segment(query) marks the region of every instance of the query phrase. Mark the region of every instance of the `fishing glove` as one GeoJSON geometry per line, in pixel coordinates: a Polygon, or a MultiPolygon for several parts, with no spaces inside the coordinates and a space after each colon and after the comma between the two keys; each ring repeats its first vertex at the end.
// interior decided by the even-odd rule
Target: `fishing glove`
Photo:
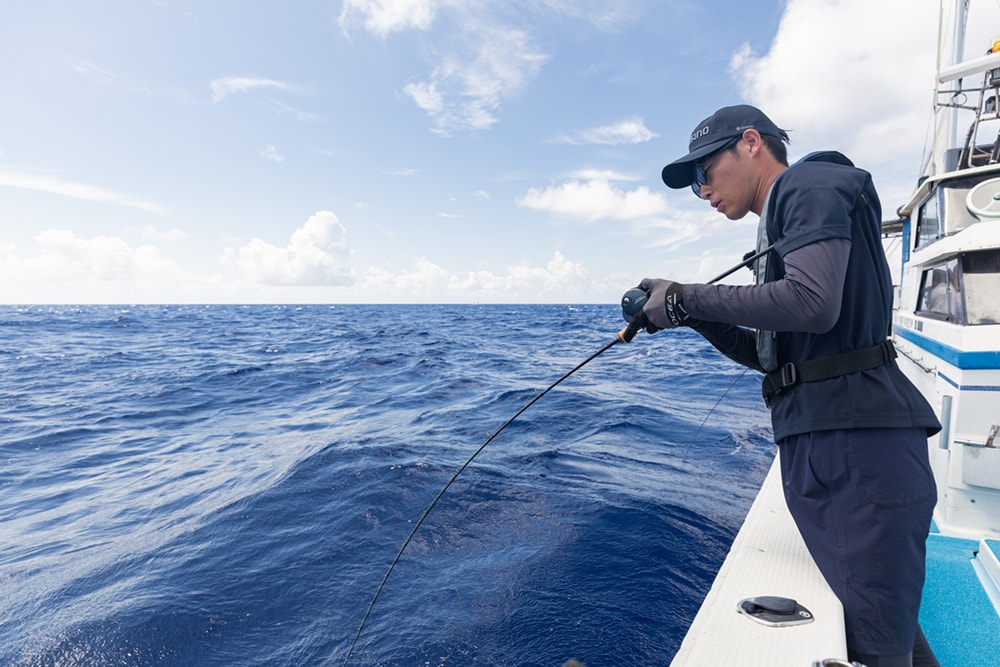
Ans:
{"type": "Polygon", "coordinates": [[[649,297],[642,310],[642,314],[646,319],[646,332],[651,333],[664,329],[695,325],[697,322],[691,318],[683,305],[683,297],[684,285],[670,280],[645,278],[641,281],[638,287],[648,293],[649,297]]]}

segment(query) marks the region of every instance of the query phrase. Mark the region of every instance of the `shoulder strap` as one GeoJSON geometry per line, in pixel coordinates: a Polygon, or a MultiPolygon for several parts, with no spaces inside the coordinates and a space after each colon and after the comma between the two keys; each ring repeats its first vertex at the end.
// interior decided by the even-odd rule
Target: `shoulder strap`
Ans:
{"type": "Polygon", "coordinates": [[[795,164],[807,162],[829,162],[851,167],[855,166],[851,160],[840,152],[831,150],[824,150],[820,151],[815,151],[808,154],[799,159],[795,164]]]}

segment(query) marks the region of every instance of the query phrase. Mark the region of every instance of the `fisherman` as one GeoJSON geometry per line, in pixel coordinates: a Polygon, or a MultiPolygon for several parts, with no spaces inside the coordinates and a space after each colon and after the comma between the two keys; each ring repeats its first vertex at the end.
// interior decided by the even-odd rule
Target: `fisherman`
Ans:
{"type": "Polygon", "coordinates": [[[727,218],[735,221],[752,212],[759,216],[758,250],[774,246],[756,265],[756,285],[739,286],[687,284],[661,279],[643,279],[639,286],[650,295],[639,316],[648,332],[690,326],[730,359],[765,374],[762,393],[771,412],[787,506],[816,564],[844,607],[848,658],[871,667],[930,667],[939,665],[917,622],[925,572],[925,546],[936,496],[926,439],[942,428],[931,407],[895,364],[895,350],[888,339],[893,289],[880,237],[881,205],[869,174],[835,151],[815,153],[788,167],[788,134],[756,107],[741,105],[722,108],[694,128],[686,155],[665,166],[661,175],[668,188],[689,188],[727,218]]]}

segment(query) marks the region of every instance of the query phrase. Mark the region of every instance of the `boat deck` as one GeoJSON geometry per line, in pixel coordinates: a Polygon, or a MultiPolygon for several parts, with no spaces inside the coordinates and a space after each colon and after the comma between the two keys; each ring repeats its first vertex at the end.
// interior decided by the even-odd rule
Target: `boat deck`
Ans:
{"type": "Polygon", "coordinates": [[[920,614],[921,625],[941,665],[971,665],[1000,667],[1000,612],[996,607],[997,587],[1000,574],[1000,542],[993,540],[973,540],[932,533],[927,540],[927,577],[920,614]]]}
{"type": "MultiPolygon", "coordinates": [[[[775,464],[768,475],[714,583],[673,662],[671,667],[729,664],[801,667],[823,658],[846,657],[842,608],[811,560],[787,510],[782,496],[779,472],[775,464]],[[781,595],[797,599],[813,612],[816,622],[789,628],[773,628],[758,624],[737,613],[736,604],[740,599],[758,595],[781,595]]],[[[920,623],[942,666],[975,665],[979,667],[1000,667],[1000,540],[980,540],[942,535],[934,526],[927,540],[927,576],[920,613],[920,623]]]]}
{"type": "Polygon", "coordinates": [[[776,459],[714,583],[672,663],[672,667],[718,665],[732,665],[770,667],[801,667],[826,658],[846,658],[842,606],[828,586],[811,558],[785,505],[778,466],[776,459]],[[741,599],[768,595],[796,599],[814,615],[814,622],[792,627],[769,627],[752,621],[737,611],[737,604],[741,599]]]}

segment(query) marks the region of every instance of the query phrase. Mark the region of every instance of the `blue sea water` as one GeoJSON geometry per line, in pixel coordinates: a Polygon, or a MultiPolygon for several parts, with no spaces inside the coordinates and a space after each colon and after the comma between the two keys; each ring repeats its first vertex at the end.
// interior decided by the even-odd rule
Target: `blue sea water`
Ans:
{"type": "MultiPolygon", "coordinates": [[[[611,341],[623,322],[615,306],[166,306],[0,307],[0,665],[341,665],[375,590],[413,524],[456,469],[510,417],[569,370],[611,341]]],[[[722,358],[694,333],[680,329],[613,346],[545,395],[490,443],[429,513],[385,585],[348,664],[362,666],[558,665],[573,657],[593,667],[669,664],[773,458],[768,416],[758,395],[758,378],[722,358]]]]}

